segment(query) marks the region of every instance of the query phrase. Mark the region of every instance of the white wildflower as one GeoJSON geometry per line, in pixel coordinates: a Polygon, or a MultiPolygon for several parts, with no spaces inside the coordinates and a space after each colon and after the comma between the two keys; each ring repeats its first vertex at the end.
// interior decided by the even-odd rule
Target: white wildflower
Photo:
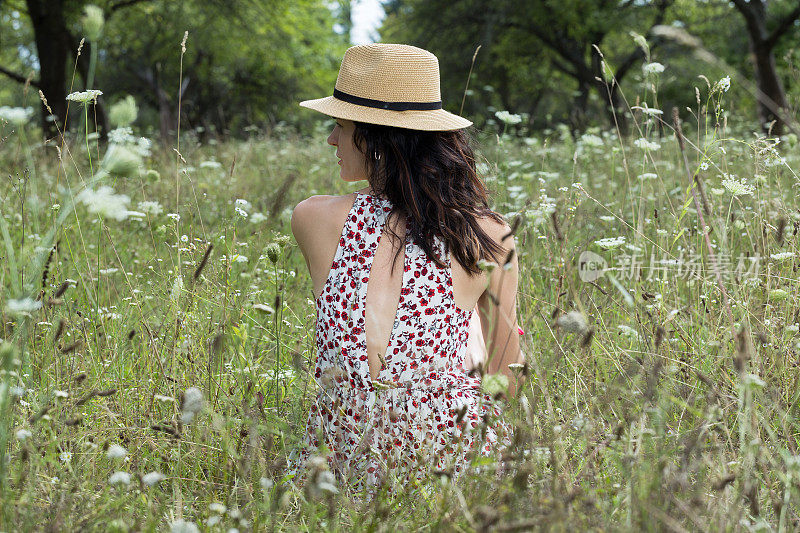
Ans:
{"type": "Polygon", "coordinates": [[[86,103],[95,102],[98,97],[104,93],[99,90],[86,90],[88,91],[76,92],[71,93],[65,98],[69,101],[72,101],[82,103],[86,103]]]}
{"type": "Polygon", "coordinates": [[[268,491],[271,490],[274,485],[274,481],[271,479],[267,477],[261,477],[260,480],[260,485],[264,491],[268,491]]]}
{"type": "Polygon", "coordinates": [[[731,82],[730,76],[726,76],[718,81],[713,87],[712,90],[713,91],[727,92],[730,88],[731,82]]]}
{"type": "Polygon", "coordinates": [[[172,522],[170,526],[170,533],[200,533],[199,529],[195,523],[190,521],[186,521],[181,519],[172,522]]]}
{"type": "Polygon", "coordinates": [[[67,451],[66,451],[59,453],[59,458],[62,462],[67,463],[71,462],[72,457],[72,453],[67,451]]]}
{"type": "Polygon", "coordinates": [[[122,126],[109,131],[107,135],[109,143],[116,144],[133,144],[136,140],[131,128],[127,126],[122,126]]]}
{"type": "Polygon", "coordinates": [[[191,387],[183,393],[181,405],[181,417],[182,423],[187,424],[191,422],[194,418],[202,409],[204,404],[204,400],[202,392],[197,387],[191,387]]]}
{"type": "Polygon", "coordinates": [[[138,211],[134,211],[130,210],[126,212],[128,218],[141,221],[145,219],[147,215],[145,213],[138,211]]]}
{"type": "Polygon", "coordinates": [[[109,484],[113,485],[117,484],[124,485],[130,485],[130,474],[126,472],[118,471],[114,473],[109,477],[109,484]]]}
{"type": "Polygon", "coordinates": [[[579,143],[584,146],[593,147],[603,147],[604,143],[602,138],[593,134],[587,133],[580,136],[579,143]]]}
{"type": "Polygon", "coordinates": [[[210,504],[209,505],[209,510],[214,513],[219,514],[224,514],[226,512],[227,508],[224,504],[218,502],[214,502],[210,504]]]}
{"type": "Polygon", "coordinates": [[[499,120],[507,125],[512,125],[519,124],[522,120],[521,115],[516,114],[512,114],[504,110],[495,112],[495,115],[499,120]]]}
{"type": "Polygon", "coordinates": [[[642,69],[645,74],[651,74],[653,75],[662,73],[665,69],[665,66],[663,64],[656,62],[651,62],[643,65],[642,69]]]}
{"type": "Polygon", "coordinates": [[[113,268],[101,269],[98,271],[100,275],[109,275],[115,273],[119,271],[119,269],[117,268],[111,267],[113,268]]]}
{"type": "Polygon", "coordinates": [[[5,311],[10,314],[14,315],[19,314],[23,314],[30,315],[30,313],[39,309],[42,307],[42,302],[28,297],[21,299],[9,299],[6,303],[5,311]]]}
{"type": "Polygon", "coordinates": [[[109,446],[106,455],[109,459],[120,459],[124,458],[127,454],[127,450],[123,447],[116,444],[109,446]]]}
{"type": "Polygon", "coordinates": [[[568,332],[572,333],[583,334],[587,329],[587,325],[586,320],[582,313],[578,311],[571,311],[568,313],[557,318],[556,322],[556,326],[568,332]]]}
{"type": "Polygon", "coordinates": [[[146,486],[151,487],[157,484],[162,481],[166,478],[162,473],[155,471],[149,473],[142,476],[142,481],[146,486]]]}
{"type": "Polygon", "coordinates": [[[204,161],[200,163],[199,167],[201,168],[212,169],[219,169],[223,166],[219,162],[212,160],[207,160],[209,161],[204,161]]]}
{"type": "Polygon", "coordinates": [[[138,209],[146,214],[153,216],[157,216],[163,212],[163,208],[158,201],[140,201],[137,205],[138,209]]]}
{"type": "Polygon", "coordinates": [[[622,324],[617,326],[620,334],[630,339],[635,340],[639,338],[639,333],[633,328],[626,325],[622,324]]]}
{"type": "Polygon", "coordinates": [[[258,303],[253,305],[253,308],[266,314],[274,314],[275,311],[274,308],[269,305],[265,304],[258,303]]]}
{"type": "Polygon", "coordinates": [[[90,212],[109,218],[120,220],[127,218],[127,206],[131,199],[126,195],[116,195],[111,187],[103,185],[96,191],[89,188],[85,189],[78,194],[76,199],[86,205],[90,212]]]}
{"type": "Polygon", "coordinates": [[[156,394],[152,397],[156,400],[164,403],[177,402],[174,398],[167,396],[159,394],[156,394]]]}
{"type": "Polygon", "coordinates": [[[258,212],[252,214],[249,218],[250,222],[255,223],[260,223],[265,221],[269,218],[263,214],[264,213],[258,212]]]}
{"type": "Polygon", "coordinates": [[[3,106],[0,109],[0,120],[4,120],[13,125],[20,126],[26,124],[32,116],[34,111],[32,107],[24,107],[26,108],[3,106]]]}
{"type": "Polygon", "coordinates": [[[787,251],[789,252],[782,252],[770,255],[770,258],[777,261],[783,261],[787,259],[789,259],[795,256],[794,252],[787,251]]]}
{"type": "Polygon", "coordinates": [[[69,397],[69,393],[65,391],[60,390],[56,390],[55,389],[54,394],[56,398],[63,398],[65,399],[69,397]]]}
{"type": "Polygon", "coordinates": [[[650,151],[655,151],[660,149],[661,145],[658,143],[649,141],[644,138],[639,138],[634,141],[634,145],[639,148],[643,150],[650,151]]]}
{"type": "Polygon", "coordinates": [[[602,248],[607,250],[616,248],[625,244],[626,240],[624,236],[620,236],[616,237],[609,237],[598,240],[593,242],[602,248]]]}
{"type": "Polygon", "coordinates": [[[748,183],[746,179],[742,178],[738,180],[733,176],[727,173],[722,181],[723,187],[731,194],[734,196],[747,195],[751,195],[755,193],[755,188],[748,183]]]}
{"type": "Polygon", "coordinates": [[[167,213],[167,215],[165,215],[177,223],[178,222],[179,222],[181,218],[179,214],[175,213],[167,213]]]}
{"type": "Polygon", "coordinates": [[[15,435],[18,441],[24,441],[32,436],[32,432],[28,430],[23,428],[16,431],[15,435]]]}
{"type": "Polygon", "coordinates": [[[644,114],[652,117],[657,116],[663,115],[663,111],[655,108],[649,108],[645,102],[642,106],[633,106],[632,109],[640,110],[644,114]]]}
{"type": "Polygon", "coordinates": [[[638,179],[649,180],[653,180],[658,178],[658,175],[655,173],[643,173],[638,176],[638,179]]]}
{"type": "Polygon", "coordinates": [[[135,151],[142,157],[149,157],[151,154],[152,141],[144,137],[139,137],[136,142],[134,146],[135,151]]]}

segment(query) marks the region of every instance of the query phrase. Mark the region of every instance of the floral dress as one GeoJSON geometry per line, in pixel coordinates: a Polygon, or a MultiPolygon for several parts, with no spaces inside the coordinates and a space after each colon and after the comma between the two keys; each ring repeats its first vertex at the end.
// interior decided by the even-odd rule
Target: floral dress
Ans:
{"type": "Polygon", "coordinates": [[[471,312],[455,306],[449,257],[440,238],[435,237],[435,249],[448,268],[439,268],[412,239],[407,224],[403,276],[399,302],[382,369],[374,382],[370,375],[365,337],[365,300],[372,261],[392,203],[387,199],[358,192],[343,229],[329,276],[317,301],[316,342],[318,356],[313,377],[320,388],[309,412],[302,444],[290,461],[290,472],[295,474],[324,444],[331,469],[342,483],[355,490],[372,489],[386,480],[406,484],[434,469],[458,476],[466,467],[471,454],[500,456],[500,447],[509,445],[509,429],[501,417],[501,407],[482,391],[479,376],[468,376],[462,365],[466,352],[471,312]]]}

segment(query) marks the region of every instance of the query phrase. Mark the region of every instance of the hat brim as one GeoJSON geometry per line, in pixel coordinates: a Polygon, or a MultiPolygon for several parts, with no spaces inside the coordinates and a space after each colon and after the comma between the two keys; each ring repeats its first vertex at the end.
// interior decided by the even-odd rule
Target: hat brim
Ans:
{"type": "Polygon", "coordinates": [[[332,96],[300,102],[300,106],[317,111],[332,117],[361,122],[424,131],[449,131],[465,128],[472,125],[471,121],[442,109],[421,111],[417,110],[395,111],[373,108],[350,103],[338,99],[332,96]]]}

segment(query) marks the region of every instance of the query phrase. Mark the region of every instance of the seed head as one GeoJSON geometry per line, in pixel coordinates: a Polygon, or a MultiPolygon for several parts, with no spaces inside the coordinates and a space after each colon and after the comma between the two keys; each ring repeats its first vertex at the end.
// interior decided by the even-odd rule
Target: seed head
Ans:
{"type": "Polygon", "coordinates": [[[202,392],[197,387],[191,387],[183,393],[181,401],[181,412],[182,410],[181,420],[183,424],[189,424],[194,418],[203,408],[204,404],[204,400],[202,392]]]}
{"type": "Polygon", "coordinates": [[[587,328],[586,320],[582,313],[578,311],[570,311],[570,312],[559,317],[556,321],[556,326],[565,331],[571,333],[583,334],[587,328]]]}
{"type": "Polygon", "coordinates": [[[130,484],[130,474],[126,472],[118,471],[110,476],[109,480],[109,484],[115,485],[116,484],[124,485],[126,486],[130,484]]]}

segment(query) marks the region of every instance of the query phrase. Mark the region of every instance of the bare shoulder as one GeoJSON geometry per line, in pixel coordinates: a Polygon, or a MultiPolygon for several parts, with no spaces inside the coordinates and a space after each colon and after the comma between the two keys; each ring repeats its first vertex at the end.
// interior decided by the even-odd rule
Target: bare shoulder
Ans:
{"type": "Polygon", "coordinates": [[[345,195],[314,195],[298,203],[293,210],[291,220],[291,229],[298,242],[304,241],[311,235],[317,236],[325,233],[325,229],[330,229],[334,223],[344,218],[352,205],[353,194],[345,195]]]}
{"type": "Polygon", "coordinates": [[[515,249],[515,241],[514,237],[511,233],[511,227],[500,214],[501,222],[490,216],[485,216],[478,219],[478,223],[483,231],[493,240],[502,247],[506,252],[511,249],[515,249]]]}

